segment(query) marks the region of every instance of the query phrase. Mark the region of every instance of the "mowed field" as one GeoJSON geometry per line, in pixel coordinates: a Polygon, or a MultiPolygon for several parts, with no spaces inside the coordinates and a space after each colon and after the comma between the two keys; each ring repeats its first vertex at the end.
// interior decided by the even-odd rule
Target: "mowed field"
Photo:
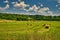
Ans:
{"type": "Polygon", "coordinates": [[[14,21],[4,20],[0,20],[0,40],[60,40],[60,21],[14,21]],[[48,24],[49,26],[49,28],[47,29],[42,25],[44,24],[48,24]]]}

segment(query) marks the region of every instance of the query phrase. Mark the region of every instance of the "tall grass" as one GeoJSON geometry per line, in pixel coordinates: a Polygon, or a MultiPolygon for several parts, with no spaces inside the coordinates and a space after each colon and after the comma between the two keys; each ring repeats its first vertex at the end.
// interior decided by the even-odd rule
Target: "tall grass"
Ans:
{"type": "Polygon", "coordinates": [[[0,40],[60,40],[60,22],[54,21],[16,21],[12,22],[14,21],[10,22],[5,22],[7,21],[3,22],[5,21],[1,22],[0,23],[0,40]],[[50,29],[45,29],[42,25],[45,24],[50,24],[50,29]],[[48,30],[48,31],[47,32],[47,30],[48,30]]]}

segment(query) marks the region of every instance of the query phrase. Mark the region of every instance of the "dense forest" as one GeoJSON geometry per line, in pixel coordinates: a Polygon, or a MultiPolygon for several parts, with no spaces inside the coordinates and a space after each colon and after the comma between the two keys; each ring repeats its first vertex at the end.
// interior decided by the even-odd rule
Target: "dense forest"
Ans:
{"type": "Polygon", "coordinates": [[[60,21],[60,16],[50,16],[38,15],[28,15],[16,14],[10,14],[4,13],[0,13],[0,19],[13,20],[22,21],[35,20],[40,20],[53,21],[60,21]]]}

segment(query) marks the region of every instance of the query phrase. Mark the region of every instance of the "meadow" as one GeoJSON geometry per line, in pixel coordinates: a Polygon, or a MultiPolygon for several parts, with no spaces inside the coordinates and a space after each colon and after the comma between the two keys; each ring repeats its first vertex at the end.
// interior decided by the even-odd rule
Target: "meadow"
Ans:
{"type": "Polygon", "coordinates": [[[16,21],[4,20],[0,20],[0,40],[60,40],[60,21],[16,21]],[[43,25],[44,24],[49,24],[50,25],[48,29],[47,29],[41,25],[43,25]]]}

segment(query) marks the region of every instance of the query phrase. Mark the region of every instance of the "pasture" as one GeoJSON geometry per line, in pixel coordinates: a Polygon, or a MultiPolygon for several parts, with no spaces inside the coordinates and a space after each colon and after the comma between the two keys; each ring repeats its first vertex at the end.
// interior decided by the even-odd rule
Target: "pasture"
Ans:
{"type": "Polygon", "coordinates": [[[60,21],[12,21],[4,20],[0,20],[0,40],[60,40],[60,21]],[[44,24],[49,24],[51,26],[47,29],[41,25],[43,25],[44,24]]]}

